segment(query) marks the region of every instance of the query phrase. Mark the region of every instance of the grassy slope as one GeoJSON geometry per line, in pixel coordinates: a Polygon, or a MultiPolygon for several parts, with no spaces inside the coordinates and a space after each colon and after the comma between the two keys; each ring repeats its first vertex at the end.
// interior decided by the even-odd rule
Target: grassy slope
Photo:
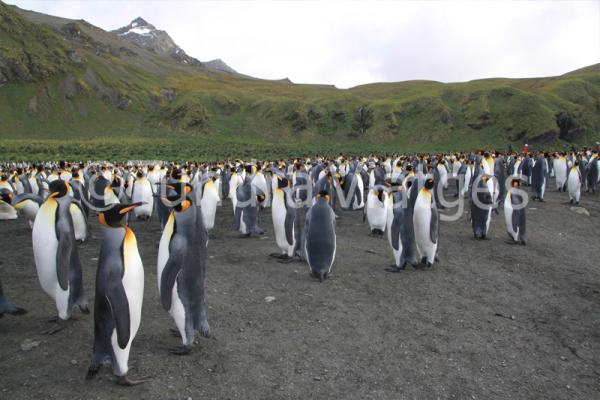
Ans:
{"type": "Polygon", "coordinates": [[[83,21],[73,21],[15,9],[0,3],[0,58],[31,61],[26,75],[0,87],[0,159],[46,159],[66,156],[120,158],[218,158],[230,155],[282,156],[303,153],[350,151],[425,151],[496,147],[536,140],[554,147],[563,145],[558,139],[557,113],[566,112],[573,116],[578,129],[565,139],[582,143],[597,140],[600,129],[600,64],[557,77],[524,79],[491,79],[449,84],[427,81],[370,84],[345,90],[319,85],[298,85],[219,73],[177,64],[115,37],[83,21]],[[351,137],[354,110],[365,103],[375,112],[374,124],[364,137],[351,137]],[[75,63],[67,56],[72,50],[84,59],[83,63],[75,63]],[[173,90],[176,94],[174,101],[164,94],[173,90]],[[125,108],[120,106],[123,101],[130,102],[125,108]]]}

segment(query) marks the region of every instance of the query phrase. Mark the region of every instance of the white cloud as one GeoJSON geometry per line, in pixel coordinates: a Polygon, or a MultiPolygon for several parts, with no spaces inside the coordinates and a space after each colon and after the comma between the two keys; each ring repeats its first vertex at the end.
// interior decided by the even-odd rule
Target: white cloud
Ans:
{"type": "Polygon", "coordinates": [[[520,77],[556,75],[600,61],[600,1],[446,1],[442,2],[384,1],[297,1],[285,2],[263,1],[233,1],[219,2],[183,1],[7,0],[12,4],[28,9],[75,19],[82,18],[104,29],[114,29],[125,25],[140,15],[158,28],[166,30],[187,53],[202,60],[221,58],[238,71],[261,78],[274,79],[288,77],[294,82],[335,84],[340,88],[377,81],[396,81],[412,79],[427,79],[443,81],[460,81],[495,76],[520,77]]]}

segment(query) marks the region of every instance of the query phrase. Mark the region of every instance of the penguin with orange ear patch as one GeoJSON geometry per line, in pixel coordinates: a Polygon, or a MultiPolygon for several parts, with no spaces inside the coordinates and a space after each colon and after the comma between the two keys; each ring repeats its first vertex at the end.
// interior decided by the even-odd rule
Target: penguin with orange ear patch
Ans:
{"type": "Polygon", "coordinates": [[[49,334],[55,333],[63,328],[62,322],[71,318],[73,306],[77,305],[83,313],[89,313],[83,287],[81,264],[75,240],[74,226],[70,210],[72,199],[69,193],[70,185],[61,179],[57,179],[49,184],[50,193],[47,200],[41,206],[36,216],[32,231],[32,240],[34,256],[38,278],[43,290],[55,301],[58,315],[50,320],[58,324],[44,333],[49,334]]]}
{"type": "Polygon", "coordinates": [[[485,174],[476,178],[473,184],[470,202],[471,223],[475,239],[482,240],[486,239],[487,234],[491,221],[491,216],[493,208],[493,194],[487,181],[492,178],[485,174]]]}
{"type": "MultiPolygon", "coordinates": [[[[439,214],[434,197],[433,191],[435,183],[433,177],[429,176],[425,179],[424,187],[419,190],[414,206],[413,219],[415,240],[417,250],[421,258],[421,263],[427,267],[432,267],[435,260],[438,246],[439,236],[439,214]]],[[[413,181],[413,186],[417,183],[413,181]]]]}
{"type": "Polygon", "coordinates": [[[309,265],[312,276],[318,279],[322,282],[330,273],[335,257],[336,249],[335,214],[329,203],[330,200],[328,192],[324,191],[319,193],[316,197],[314,205],[310,208],[306,215],[304,230],[303,248],[304,252],[304,256],[309,265]]]}
{"type": "Polygon", "coordinates": [[[174,205],[160,240],[157,264],[157,275],[162,307],[172,316],[177,327],[177,332],[183,341],[182,346],[171,349],[171,354],[182,355],[190,354],[196,331],[206,338],[211,334],[207,319],[204,301],[204,282],[208,237],[208,233],[204,225],[201,209],[194,204],[194,196],[188,196],[185,189],[191,187],[184,183],[178,183],[175,187],[176,195],[168,198],[174,205]]]}
{"type": "Polygon", "coordinates": [[[129,353],[140,324],[144,287],[144,269],[138,250],[136,237],[132,230],[124,223],[126,214],[142,204],[135,203],[129,205],[115,204],[109,209],[99,213],[99,220],[102,230],[103,239],[99,256],[96,280],[96,291],[94,313],[94,346],[91,364],[88,370],[87,379],[93,378],[105,362],[110,362],[118,384],[129,386],[145,382],[147,379],[132,381],[127,378],[129,353]]]}

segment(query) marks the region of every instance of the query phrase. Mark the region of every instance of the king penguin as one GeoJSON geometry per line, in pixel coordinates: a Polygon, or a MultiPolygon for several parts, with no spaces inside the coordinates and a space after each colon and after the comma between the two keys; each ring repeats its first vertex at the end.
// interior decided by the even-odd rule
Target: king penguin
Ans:
{"type": "Polygon", "coordinates": [[[154,201],[153,194],[154,187],[151,180],[144,176],[143,172],[139,170],[136,175],[136,179],[133,183],[133,186],[131,198],[133,203],[139,203],[144,205],[142,205],[133,209],[133,216],[140,220],[149,220],[152,214],[154,201]]]}
{"type": "MultiPolygon", "coordinates": [[[[395,263],[387,270],[391,272],[397,272],[404,269],[407,264],[417,266],[416,249],[413,224],[413,212],[411,208],[407,194],[404,190],[404,187],[400,185],[397,191],[392,191],[388,194],[390,201],[387,213],[387,225],[388,239],[393,252],[395,263]]],[[[409,182],[411,188],[413,183],[409,182]]]]}
{"type": "Polygon", "coordinates": [[[491,216],[493,208],[493,193],[490,189],[488,182],[490,178],[488,175],[482,175],[476,177],[472,188],[470,200],[470,215],[472,227],[475,239],[485,239],[491,222],[491,216]]]}
{"type": "Polygon", "coordinates": [[[18,216],[17,210],[13,207],[12,203],[13,199],[13,192],[5,188],[0,189],[0,220],[7,220],[16,219],[18,216]]]}
{"type": "Polygon", "coordinates": [[[312,275],[322,282],[330,274],[333,263],[335,259],[336,249],[335,214],[329,203],[329,194],[326,192],[321,192],[316,197],[316,202],[307,212],[305,221],[303,242],[304,246],[304,255],[309,265],[312,275]]]}
{"type": "Polygon", "coordinates": [[[567,178],[567,188],[571,204],[574,203],[577,205],[579,204],[582,179],[580,170],[579,165],[580,161],[576,160],[573,165],[570,169],[567,178]]]}
{"type": "Polygon", "coordinates": [[[24,215],[32,230],[35,219],[40,207],[43,202],[39,196],[29,193],[28,194],[18,195],[13,201],[14,207],[20,214],[24,215]]]}
{"type": "Polygon", "coordinates": [[[504,210],[507,232],[511,240],[509,243],[519,243],[525,246],[526,223],[525,214],[526,198],[524,198],[524,192],[518,188],[520,188],[521,181],[518,179],[512,179],[510,188],[508,189],[504,203],[504,210]]]}
{"type": "Polygon", "coordinates": [[[282,254],[276,253],[270,255],[274,257],[287,260],[292,259],[298,242],[297,227],[297,211],[290,197],[289,182],[287,178],[276,175],[277,186],[273,192],[272,205],[272,217],[276,242],[282,254]]]}
{"type": "Polygon", "coordinates": [[[205,289],[204,284],[208,238],[208,233],[205,229],[200,209],[193,202],[193,196],[184,196],[185,190],[182,183],[176,186],[177,195],[168,199],[178,203],[173,208],[160,240],[157,265],[157,274],[161,303],[164,309],[169,312],[174,320],[183,343],[181,347],[171,349],[172,354],[185,355],[190,353],[196,331],[206,338],[210,335],[210,328],[207,319],[204,298],[205,289]]]}
{"type": "Polygon", "coordinates": [[[419,190],[414,207],[414,212],[413,219],[416,247],[421,259],[421,263],[427,267],[432,267],[436,257],[439,233],[439,217],[438,210],[431,192],[434,187],[434,179],[430,176],[425,179],[424,187],[419,190]]]}
{"type": "Polygon", "coordinates": [[[140,324],[144,289],[144,269],[138,250],[136,237],[132,230],[124,223],[125,215],[141,204],[136,203],[128,205],[116,204],[107,210],[100,212],[98,218],[101,226],[103,238],[97,268],[94,315],[94,343],[92,359],[87,375],[87,379],[93,378],[105,362],[110,362],[118,384],[130,386],[144,382],[148,379],[133,381],[128,379],[128,362],[131,344],[137,333],[140,324]]]}
{"type": "Polygon", "coordinates": [[[219,200],[219,196],[217,187],[215,183],[218,177],[214,176],[210,176],[204,184],[202,188],[202,197],[200,202],[203,221],[206,229],[208,232],[214,228],[215,222],[216,211],[219,200]]]}
{"type": "Polygon", "coordinates": [[[82,282],[82,273],[80,260],[75,240],[73,222],[70,212],[71,198],[69,194],[69,184],[58,178],[49,185],[50,194],[37,213],[32,232],[33,251],[38,278],[43,290],[55,300],[58,313],[57,318],[52,319],[58,324],[44,333],[51,334],[57,332],[63,328],[62,321],[67,320],[71,317],[73,305],[77,305],[83,313],[89,313],[82,282]]]}

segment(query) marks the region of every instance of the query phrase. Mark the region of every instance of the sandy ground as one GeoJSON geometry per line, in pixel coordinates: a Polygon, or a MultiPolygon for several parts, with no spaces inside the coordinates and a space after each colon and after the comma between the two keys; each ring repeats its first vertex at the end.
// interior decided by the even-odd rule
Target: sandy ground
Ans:
{"type": "MultiPolygon", "coordinates": [[[[199,338],[192,354],[186,357],[170,355],[168,349],[180,343],[167,330],[174,325],[159,303],[156,279],[157,244],[161,235],[157,220],[132,223],[146,270],[146,285],[142,323],[130,355],[131,378],[152,375],[153,381],[134,388],[118,387],[107,368],[93,381],[84,381],[92,349],[93,317],[76,312],[77,319],[53,337],[39,334],[47,325],[44,319],[56,313],[54,304],[42,291],[36,277],[31,246],[31,232],[24,219],[0,222],[1,274],[7,295],[30,312],[22,317],[7,316],[0,321],[0,399],[58,398],[63,399],[226,399],[333,398],[344,399],[559,399],[600,399],[600,198],[583,195],[582,204],[591,216],[574,213],[566,202],[567,194],[548,192],[547,202],[528,205],[528,246],[507,245],[503,214],[493,216],[489,241],[475,241],[465,215],[459,222],[442,222],[438,264],[431,270],[408,269],[395,275],[384,270],[394,260],[386,239],[370,237],[361,212],[339,212],[337,254],[331,278],[320,284],[309,276],[307,266],[301,263],[281,264],[267,255],[276,250],[269,209],[261,213],[261,224],[268,232],[261,238],[240,239],[233,230],[231,206],[227,201],[218,211],[217,227],[208,247],[207,292],[208,316],[213,335],[210,339],[199,338]],[[20,345],[28,338],[40,344],[25,352],[20,345]],[[276,300],[267,304],[265,296],[274,296],[276,300]]],[[[93,304],[95,272],[100,243],[97,220],[92,221],[91,237],[80,249],[88,298],[93,304]]]]}

